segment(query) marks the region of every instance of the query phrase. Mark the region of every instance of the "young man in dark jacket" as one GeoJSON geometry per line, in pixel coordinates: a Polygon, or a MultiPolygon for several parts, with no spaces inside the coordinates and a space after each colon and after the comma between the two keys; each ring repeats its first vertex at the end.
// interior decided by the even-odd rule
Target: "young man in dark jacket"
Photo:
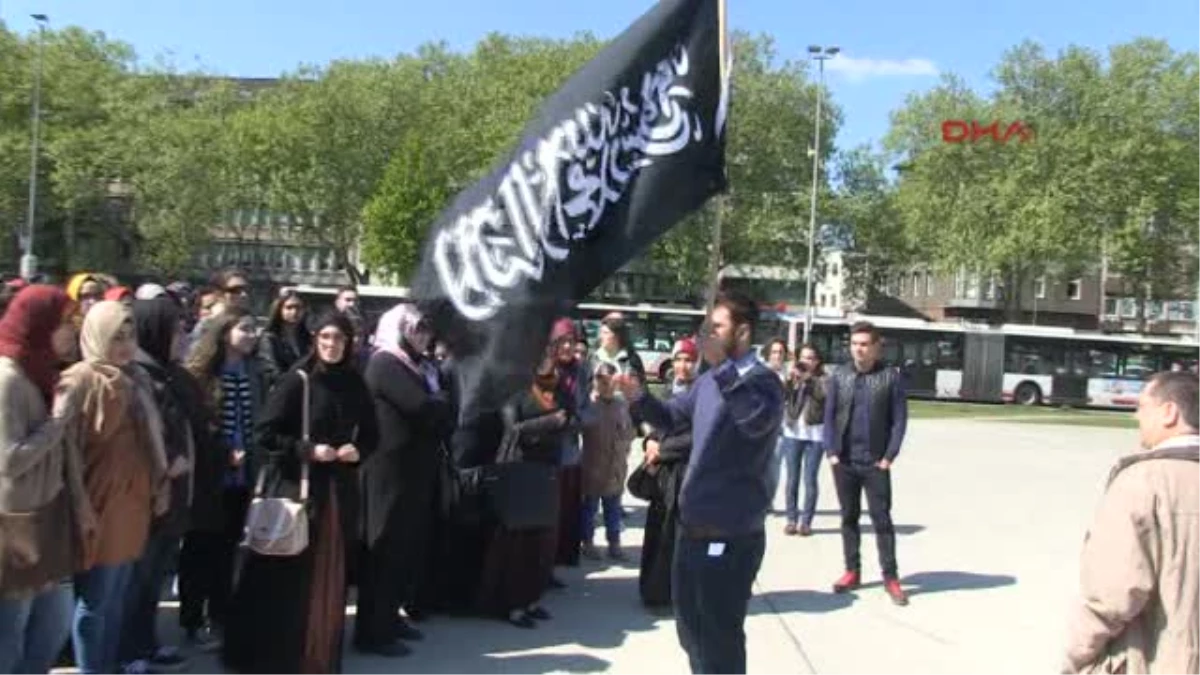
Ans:
{"type": "Polygon", "coordinates": [[[783,415],[783,390],[779,377],[760,362],[751,347],[758,311],[753,301],[734,290],[720,294],[709,316],[705,352],[722,352],[714,361],[719,364],[699,377],[691,389],[665,403],[644,392],[636,377],[620,377],[622,391],[646,420],[659,429],[673,429],[690,421],[694,442],[679,496],[679,531],[673,564],[673,591],[679,637],[694,673],[745,673],[746,665],[744,622],[753,584],[765,551],[764,522],[771,502],[770,467],[783,415]]]}
{"type": "Polygon", "coordinates": [[[870,322],[858,322],[851,327],[851,355],[854,362],[835,370],[828,384],[823,428],[826,454],[833,468],[835,484],[841,508],[843,546],[846,572],[834,585],[834,592],[844,593],[858,588],[861,582],[860,536],[861,496],[865,490],[871,520],[875,531],[886,591],[897,605],[907,605],[908,599],[899,582],[895,549],[895,532],[891,514],[891,467],[900,451],[907,425],[907,403],[903,376],[898,369],[886,365],[880,361],[881,338],[877,330],[870,322]]]}

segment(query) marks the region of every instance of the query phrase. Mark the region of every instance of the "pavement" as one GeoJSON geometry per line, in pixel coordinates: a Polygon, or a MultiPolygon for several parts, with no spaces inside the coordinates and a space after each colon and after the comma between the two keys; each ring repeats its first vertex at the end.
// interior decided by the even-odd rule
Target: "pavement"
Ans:
{"type": "MultiPolygon", "coordinates": [[[[749,673],[999,673],[1056,671],[1061,661],[1068,611],[1077,589],[1077,561],[1082,540],[1113,460],[1137,447],[1136,430],[978,421],[924,419],[910,421],[909,436],[894,469],[894,518],[898,531],[898,556],[902,581],[912,595],[909,607],[894,607],[878,584],[878,567],[870,526],[864,526],[863,556],[866,587],[855,593],[835,596],[829,587],[843,569],[836,499],[828,469],[822,467],[820,500],[812,538],[786,537],[782,515],[769,518],[767,550],[747,619],[749,673]]],[[[582,568],[559,570],[569,588],[547,594],[544,604],[555,617],[531,632],[495,621],[436,617],[419,625],[426,637],[406,659],[369,658],[348,650],[345,666],[349,673],[688,672],[687,661],[677,642],[673,619],[649,616],[638,602],[637,571],[645,504],[627,495],[625,503],[635,511],[623,538],[630,562],[618,565],[585,562],[582,568]]],[[[221,672],[211,654],[194,657],[191,672],[221,672]]],[[[162,614],[163,638],[177,640],[173,607],[162,614]]]]}

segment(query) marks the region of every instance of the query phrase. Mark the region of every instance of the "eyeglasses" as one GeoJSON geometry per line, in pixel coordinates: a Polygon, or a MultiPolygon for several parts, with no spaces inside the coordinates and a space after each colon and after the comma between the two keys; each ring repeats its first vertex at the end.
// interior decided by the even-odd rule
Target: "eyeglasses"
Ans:
{"type": "Polygon", "coordinates": [[[247,293],[249,289],[245,286],[239,286],[230,286],[225,289],[227,293],[242,295],[247,293]]]}

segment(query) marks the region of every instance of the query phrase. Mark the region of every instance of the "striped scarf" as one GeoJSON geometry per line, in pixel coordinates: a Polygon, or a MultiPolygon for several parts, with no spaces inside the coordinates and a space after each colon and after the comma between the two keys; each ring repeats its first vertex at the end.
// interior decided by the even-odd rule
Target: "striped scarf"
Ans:
{"type": "MultiPolygon", "coordinates": [[[[221,387],[221,421],[223,436],[231,448],[246,451],[250,441],[253,425],[253,403],[250,382],[243,363],[222,371],[220,379],[221,387]]],[[[247,485],[244,462],[240,467],[233,469],[227,477],[225,483],[229,487],[243,487],[247,485]]]]}

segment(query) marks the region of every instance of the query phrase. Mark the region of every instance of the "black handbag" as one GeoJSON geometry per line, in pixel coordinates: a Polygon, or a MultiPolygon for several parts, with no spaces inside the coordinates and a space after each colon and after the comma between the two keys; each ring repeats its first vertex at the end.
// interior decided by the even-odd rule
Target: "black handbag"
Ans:
{"type": "Polygon", "coordinates": [[[661,498],[661,490],[656,472],[652,473],[649,466],[645,462],[632,471],[627,481],[627,490],[636,498],[651,502],[661,498]]]}
{"type": "Polygon", "coordinates": [[[480,486],[488,509],[504,529],[515,531],[554,527],[558,520],[559,489],[557,467],[544,463],[525,461],[520,454],[520,434],[515,426],[510,426],[503,440],[495,463],[484,467],[480,479],[480,486]]]}

